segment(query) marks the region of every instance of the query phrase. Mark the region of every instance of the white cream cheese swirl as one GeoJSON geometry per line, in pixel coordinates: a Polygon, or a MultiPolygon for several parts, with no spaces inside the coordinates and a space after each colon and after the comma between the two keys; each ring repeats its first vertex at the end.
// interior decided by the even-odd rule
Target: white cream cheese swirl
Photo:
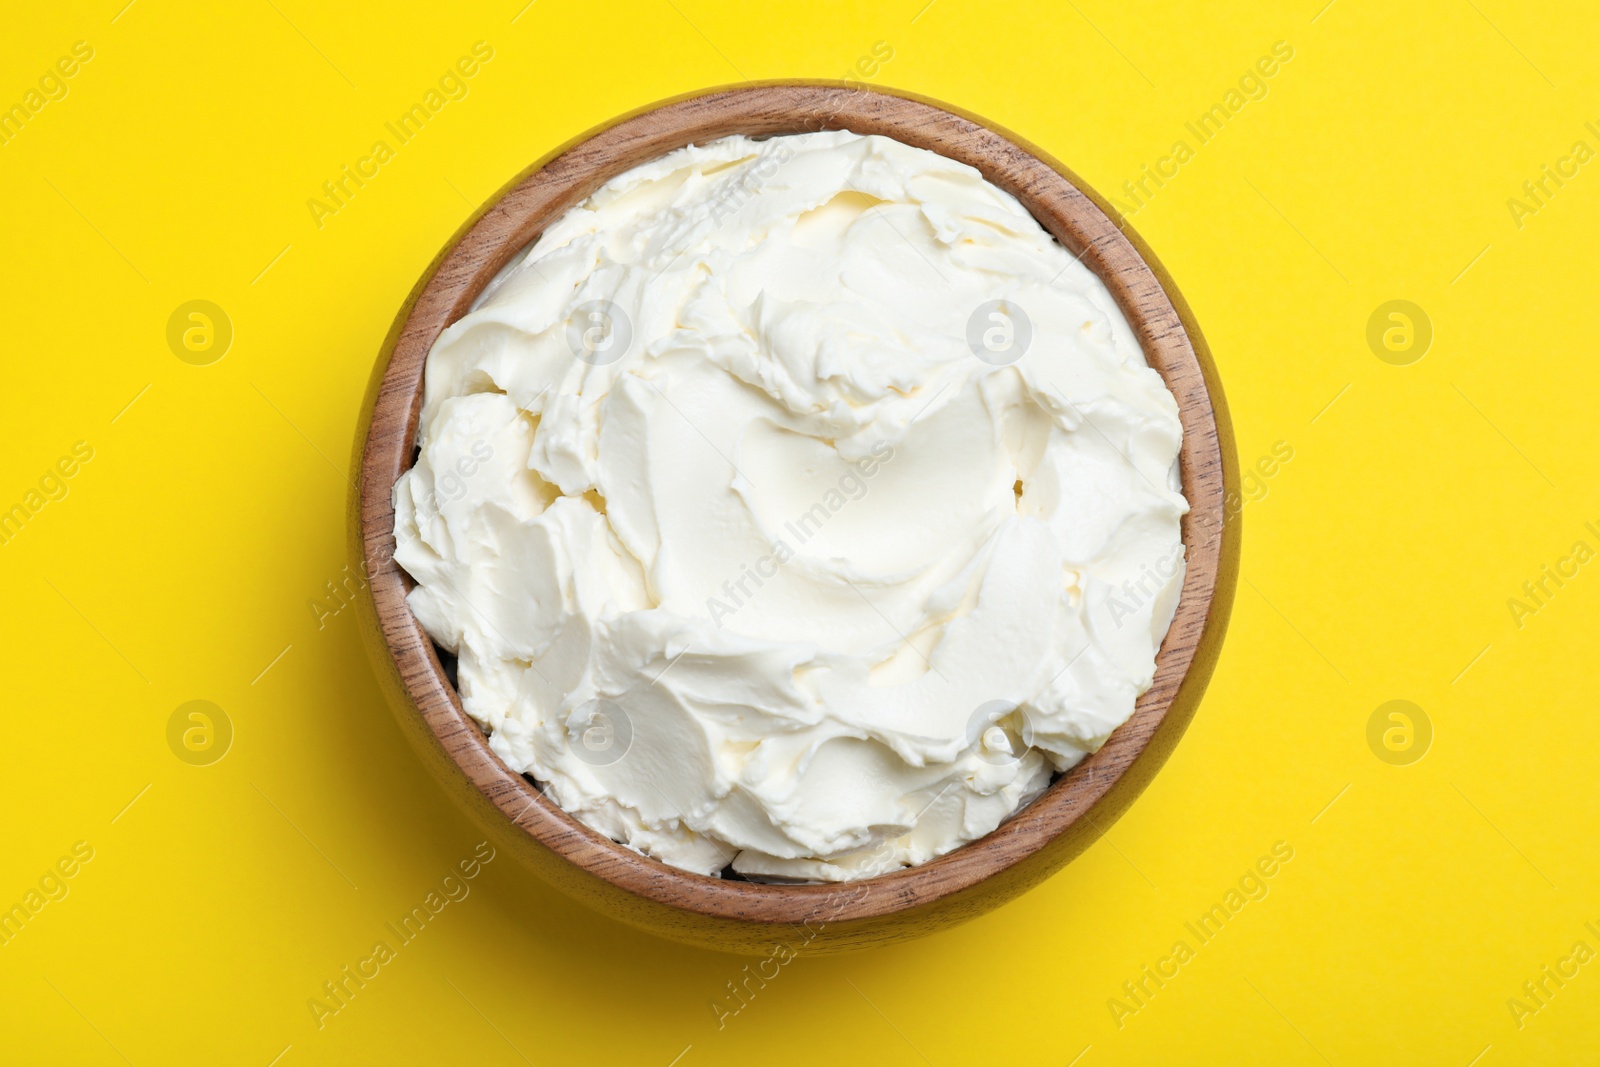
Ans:
{"type": "Polygon", "coordinates": [[[832,132],[754,141],[737,136],[675,152],[622,174],[555,222],[436,343],[428,359],[417,462],[395,485],[397,560],[417,581],[409,604],[435,641],[457,655],[462,701],[508,766],[539,781],[557,804],[611,839],[686,870],[782,879],[847,880],[923,862],[986,834],[1103,742],[1148,687],[1183,577],[1178,407],[1104,287],[1009,196],[964,164],[884,138],[832,132]]]}

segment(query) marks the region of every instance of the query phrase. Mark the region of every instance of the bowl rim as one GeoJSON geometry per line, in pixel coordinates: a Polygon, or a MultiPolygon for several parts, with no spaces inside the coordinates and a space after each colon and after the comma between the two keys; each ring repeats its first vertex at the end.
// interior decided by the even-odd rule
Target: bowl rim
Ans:
{"type": "MultiPolygon", "coordinates": [[[[400,309],[375,369],[364,435],[358,435],[359,483],[353,503],[369,604],[412,708],[467,781],[528,839],[595,878],[645,900],[713,919],[784,926],[804,923],[826,910],[830,924],[882,918],[960,895],[1042,851],[1071,829],[1098,837],[1106,828],[1092,810],[1125,775],[1141,790],[1177,739],[1153,748],[1150,743],[1182,691],[1191,711],[1213,668],[1231,605],[1237,554],[1237,508],[1227,509],[1234,462],[1225,406],[1197,328],[1176,286],[1137,234],[1072,171],[1013,133],[959,109],[915,94],[832,81],[786,80],[715,88],[647,106],[588,131],[555,149],[493,194],[436,255],[400,309]],[[552,221],[613,176],[672,150],[735,133],[762,137],[828,129],[883,135],[968,163],[1010,194],[1104,283],[1177,401],[1184,430],[1178,465],[1190,510],[1181,521],[1188,566],[1173,621],[1158,652],[1153,683],[1106,742],[988,835],[920,865],[846,883],[768,883],[723,879],[678,869],[612,841],[559,808],[535,783],[507,767],[463,707],[432,642],[404,601],[412,580],[394,561],[392,487],[414,459],[425,359],[438,335],[466,312],[488,283],[552,221]]],[[[1061,854],[1036,881],[1071,858],[1061,854]]]]}

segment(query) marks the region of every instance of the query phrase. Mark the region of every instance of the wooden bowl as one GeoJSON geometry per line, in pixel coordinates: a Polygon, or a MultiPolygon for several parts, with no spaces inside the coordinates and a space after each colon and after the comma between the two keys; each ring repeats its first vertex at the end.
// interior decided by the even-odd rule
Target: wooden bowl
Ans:
{"type": "Polygon", "coordinates": [[[1094,840],[1134,799],[1165,759],[1192,716],[1215,663],[1236,584],[1238,545],[1236,466],[1222,394],[1203,341],[1174,285],[1139,239],[1069,171],[1020,139],[948,107],[913,97],[831,83],[780,83],[715,90],[639,111],[563,146],[496,194],[436,257],[404,304],[379,357],[367,396],[365,432],[358,434],[360,484],[351,501],[351,543],[369,578],[370,598],[359,598],[372,657],[401,723],[442,782],[479,820],[497,843],[569,895],[615,918],[656,934],[703,947],[763,955],[779,945],[824,952],[905,940],[981,915],[1041,882],[1094,840]],[[492,752],[480,727],[465,713],[432,642],[404,602],[412,581],[394,564],[392,486],[414,460],[425,357],[442,330],[462,316],[490,280],[550,222],[617,174],[669,151],[733,134],[764,136],[825,129],[881,134],[970,164],[1021,201],[1041,224],[1103,280],[1180,405],[1184,436],[1178,463],[1192,511],[1182,523],[1189,563],[1174,621],[1159,651],[1153,685],[1103,747],[1055,782],[1045,794],[984,838],[917,867],[841,885],[779,885],[703,876],[665,865],[614,843],[575,820],[492,752]]]}

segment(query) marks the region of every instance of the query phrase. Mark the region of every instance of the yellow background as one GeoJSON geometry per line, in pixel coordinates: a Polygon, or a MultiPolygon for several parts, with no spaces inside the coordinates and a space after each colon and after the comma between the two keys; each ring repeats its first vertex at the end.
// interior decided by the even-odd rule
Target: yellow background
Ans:
{"type": "Polygon", "coordinates": [[[907,3],[773,6],[702,0],[347,6],[276,0],[224,5],[110,0],[14,10],[0,39],[0,103],[17,102],[76,40],[96,54],[0,153],[6,374],[0,508],[19,502],[78,440],[95,455],[0,553],[7,674],[0,907],[17,903],[78,840],[95,855],[0,953],[0,1060],[9,1063],[674,1063],[928,1063],[1557,1064],[1591,1062],[1600,1021],[1600,962],[1591,962],[1519,1028],[1506,1002],[1600,927],[1595,636],[1600,565],[1589,564],[1518,628],[1506,601],[1599,525],[1594,318],[1600,163],[1589,163],[1519,228],[1505,203],[1600,125],[1600,20],[1584,5],[1343,0],[1252,5],[907,3]],[[1295,56],[1133,219],[1191,303],[1221,370],[1243,465],[1288,442],[1295,454],[1244,509],[1243,582],[1211,691],[1168,766],[1108,836],[1041,888],[987,918],[907,946],[793,963],[720,1031],[710,1006],[743,961],[661,942],[590,915],[501,858],[320,1031],[306,1003],[427,893],[480,837],[423,773],[381,703],[349,609],[322,621],[308,605],[346,564],[343,522],[354,425],[374,356],[407,290],[473,208],[534,159],[596,124],[660,98],[745,78],[842,77],[881,40],[894,54],[868,81],[946,99],[1032,139],[1109,196],[1151,164],[1280,39],[1295,56]],[[305,204],[479,39],[495,57],[344,209],[317,228],[305,204]],[[1279,840],[1295,859],[1140,1011],[1117,1025],[1107,1004],[1279,840]],[[190,299],[214,300],[234,322],[232,350],[209,367],[181,363],[164,340],[168,315],[190,299]],[[1424,307],[1436,332],[1425,358],[1402,368],[1379,361],[1364,339],[1372,310],[1397,297],[1424,307]],[[1416,702],[1433,723],[1432,751],[1408,767],[1380,762],[1365,740],[1369,715],[1392,698],[1416,702]],[[195,698],[223,707],[236,733],[221,762],[188,766],[166,744],[168,717],[195,698]]]}

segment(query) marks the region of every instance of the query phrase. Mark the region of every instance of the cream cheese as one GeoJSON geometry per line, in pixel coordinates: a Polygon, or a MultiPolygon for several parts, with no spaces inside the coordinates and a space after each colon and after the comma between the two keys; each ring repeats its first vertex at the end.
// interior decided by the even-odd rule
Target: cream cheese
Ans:
{"type": "Polygon", "coordinates": [[[753,141],[739,136],[677,151],[620,175],[550,226],[437,341],[428,358],[416,465],[395,484],[397,560],[418,582],[408,602],[432,638],[458,656],[462,701],[508,766],[544,784],[552,800],[600,833],[682,869],[780,879],[849,880],[928,860],[988,833],[1108,738],[1149,686],[1183,579],[1178,407],[1104,287],[1015,201],[967,165],[881,137],[831,132],[753,141]]]}

